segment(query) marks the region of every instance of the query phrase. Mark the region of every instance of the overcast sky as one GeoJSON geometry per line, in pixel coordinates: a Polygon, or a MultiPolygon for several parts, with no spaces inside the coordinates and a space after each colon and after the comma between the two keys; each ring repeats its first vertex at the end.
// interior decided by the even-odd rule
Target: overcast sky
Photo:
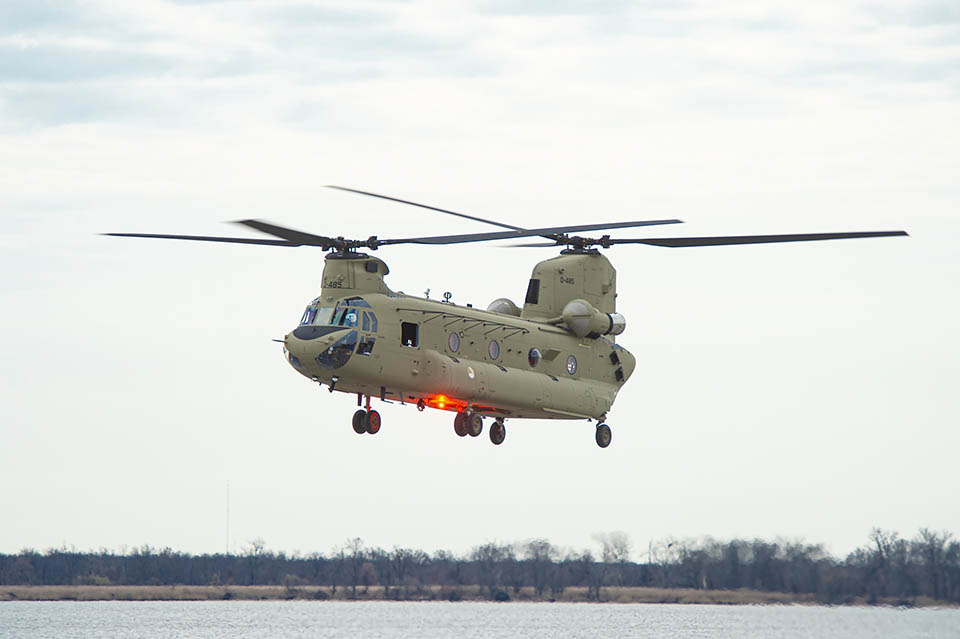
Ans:
{"type": "MultiPolygon", "coordinates": [[[[642,560],[650,540],[703,536],[805,539],[841,555],[864,543],[874,525],[912,536],[920,526],[960,533],[957,462],[960,445],[960,258],[960,9],[955,1],[657,2],[546,0],[267,2],[6,0],[0,4],[0,366],[0,553],[31,547],[123,548],[145,544],[192,552],[218,552],[227,546],[227,484],[231,551],[260,536],[273,550],[326,551],[354,536],[372,545],[465,551],[480,543],[544,537],[569,548],[590,548],[593,533],[623,529],[642,560]],[[614,443],[600,451],[588,422],[508,421],[505,445],[455,437],[449,413],[378,404],[385,425],[377,436],[357,437],[349,427],[355,399],[317,388],[285,364],[278,343],[318,291],[323,255],[319,250],[102,238],[100,231],[247,234],[222,222],[254,216],[321,234],[361,238],[485,231],[478,223],[326,189],[324,183],[372,190],[524,226],[674,217],[687,223],[649,236],[907,229],[912,237],[759,246],[676,249],[626,245],[611,249],[627,331],[618,341],[637,356],[638,366],[609,415],[614,443]]],[[[381,248],[394,290],[452,292],[454,301],[482,306],[503,295],[521,302],[532,266],[556,250],[471,246],[381,248]]]]}

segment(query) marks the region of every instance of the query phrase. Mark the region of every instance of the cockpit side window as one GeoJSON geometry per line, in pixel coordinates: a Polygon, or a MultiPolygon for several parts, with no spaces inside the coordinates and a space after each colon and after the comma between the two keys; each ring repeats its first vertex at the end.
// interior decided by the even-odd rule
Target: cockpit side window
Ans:
{"type": "Polygon", "coordinates": [[[378,329],[378,323],[376,315],[372,312],[364,312],[362,322],[362,330],[376,333],[378,329]]]}
{"type": "Polygon", "coordinates": [[[361,337],[357,351],[357,355],[371,355],[375,342],[376,341],[374,337],[361,337]]]}

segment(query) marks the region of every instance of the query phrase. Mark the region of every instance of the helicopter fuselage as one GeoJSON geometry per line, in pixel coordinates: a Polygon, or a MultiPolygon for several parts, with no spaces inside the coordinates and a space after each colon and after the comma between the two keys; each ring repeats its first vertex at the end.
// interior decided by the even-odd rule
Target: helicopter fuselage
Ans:
{"type": "Polygon", "coordinates": [[[563,327],[536,320],[392,292],[382,284],[387,265],[377,259],[358,254],[351,258],[328,259],[324,274],[322,295],[310,303],[299,325],[284,338],[287,361],[303,376],[328,386],[331,390],[445,410],[503,418],[573,419],[603,419],[635,366],[635,358],[625,349],[604,336],[579,337],[563,327]]]}

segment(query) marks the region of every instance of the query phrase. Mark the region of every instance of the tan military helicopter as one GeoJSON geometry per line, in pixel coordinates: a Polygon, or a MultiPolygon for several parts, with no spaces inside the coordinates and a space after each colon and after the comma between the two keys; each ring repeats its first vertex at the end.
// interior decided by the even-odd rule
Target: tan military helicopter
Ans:
{"type": "Polygon", "coordinates": [[[904,231],[860,232],[716,237],[592,238],[569,235],[574,232],[680,223],[675,219],[589,224],[528,229],[374,193],[333,186],[338,189],[428,209],[498,226],[507,231],[413,238],[353,240],[315,235],[256,220],[237,222],[279,239],[131,233],[106,233],[115,236],[207,241],[292,247],[315,246],[327,251],[320,293],[307,307],[298,326],[282,340],[286,360],[300,374],[335,391],[356,394],[359,407],[351,419],[354,432],[376,434],[381,428],[381,415],[371,408],[371,398],[455,412],[454,430],[460,437],[481,435],[485,416],[494,419],[488,434],[494,445],[505,441],[505,419],[566,419],[596,421],[595,440],[604,449],[613,437],[605,419],[618,393],[635,368],[635,356],[614,341],[626,328],[625,318],[616,312],[616,270],[598,249],[623,244],[686,247],[784,242],[907,235],[904,231]],[[544,237],[550,242],[518,246],[563,246],[559,256],[538,263],[533,269],[522,308],[507,298],[496,299],[484,310],[453,304],[448,293],[442,301],[393,292],[383,281],[389,270],[384,261],[358,251],[400,244],[437,245],[531,237],[544,237]]]}

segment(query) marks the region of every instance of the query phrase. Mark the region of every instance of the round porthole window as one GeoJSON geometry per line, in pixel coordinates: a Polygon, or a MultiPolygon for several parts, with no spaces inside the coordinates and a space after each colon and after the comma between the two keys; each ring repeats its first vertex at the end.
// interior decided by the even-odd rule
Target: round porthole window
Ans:
{"type": "Polygon", "coordinates": [[[500,348],[498,342],[495,340],[491,340],[488,346],[488,353],[491,359],[495,360],[499,358],[500,352],[500,348]]]}
{"type": "Polygon", "coordinates": [[[451,352],[457,353],[460,347],[460,339],[459,335],[455,332],[449,334],[448,345],[451,352]]]}
{"type": "Polygon", "coordinates": [[[540,361],[542,357],[540,351],[536,348],[531,348],[528,354],[528,362],[531,367],[536,367],[540,361]]]}
{"type": "Polygon", "coordinates": [[[574,375],[577,370],[577,361],[574,355],[570,355],[567,360],[566,366],[567,370],[570,375],[574,375]]]}

